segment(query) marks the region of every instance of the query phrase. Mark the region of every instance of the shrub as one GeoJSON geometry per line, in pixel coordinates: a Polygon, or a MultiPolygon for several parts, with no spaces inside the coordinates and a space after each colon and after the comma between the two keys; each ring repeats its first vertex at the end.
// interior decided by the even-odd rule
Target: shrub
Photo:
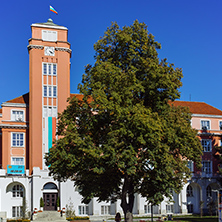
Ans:
{"type": "Polygon", "coordinates": [[[69,221],[78,220],[89,220],[89,217],[87,216],[83,217],[79,216],[74,216],[76,217],[68,217],[65,219],[69,221]]]}
{"type": "Polygon", "coordinates": [[[40,199],[40,207],[44,207],[44,202],[42,196],[40,199]]]}
{"type": "Polygon", "coordinates": [[[7,219],[7,222],[30,222],[30,219],[7,219]]]}
{"type": "Polygon", "coordinates": [[[58,197],[56,203],[58,208],[59,206],[60,208],[60,198],[58,197]]]}

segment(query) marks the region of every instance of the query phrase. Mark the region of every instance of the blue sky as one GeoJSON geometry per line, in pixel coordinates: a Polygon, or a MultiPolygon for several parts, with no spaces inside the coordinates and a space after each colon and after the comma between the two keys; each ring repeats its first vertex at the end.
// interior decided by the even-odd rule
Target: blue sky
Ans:
{"type": "Polygon", "coordinates": [[[31,24],[48,21],[49,16],[53,19],[54,23],[68,27],[69,31],[68,41],[71,43],[72,54],[71,63],[71,93],[78,93],[77,86],[81,81],[85,64],[94,64],[94,54],[93,45],[110,25],[112,21],[116,21],[120,27],[127,25],[131,25],[136,19],[147,24],[149,30],[162,45],[162,49],[158,51],[160,58],[167,58],[169,63],[174,63],[176,67],[182,68],[184,77],[182,81],[184,86],[181,89],[181,100],[188,101],[198,101],[205,102],[213,106],[222,110],[221,95],[222,69],[221,71],[222,58],[221,54],[222,48],[222,0],[133,0],[114,0],[110,1],[102,0],[40,0],[36,1],[20,0],[9,0],[0,2],[0,25],[1,29],[0,36],[1,47],[0,60],[0,103],[12,99],[28,92],[29,90],[29,59],[27,47],[29,38],[31,37],[31,24]],[[49,13],[49,5],[51,5],[57,10],[59,14],[49,13]]]}

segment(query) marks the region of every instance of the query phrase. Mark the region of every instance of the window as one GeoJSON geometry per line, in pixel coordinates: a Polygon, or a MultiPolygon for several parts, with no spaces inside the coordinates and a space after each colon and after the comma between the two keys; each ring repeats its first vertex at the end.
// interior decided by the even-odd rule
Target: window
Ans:
{"type": "Polygon", "coordinates": [[[53,64],[53,75],[56,75],[57,73],[57,68],[56,64],[53,64]]]}
{"type": "Polygon", "coordinates": [[[57,32],[56,31],[42,30],[42,40],[45,41],[53,41],[53,42],[57,41],[57,32]]]}
{"type": "Polygon", "coordinates": [[[47,75],[47,64],[45,63],[43,63],[43,74],[46,75],[47,75]]]}
{"type": "Polygon", "coordinates": [[[57,117],[57,108],[55,107],[43,107],[43,117],[57,117]]]}
{"type": "Polygon", "coordinates": [[[172,208],[174,208],[173,205],[174,204],[169,204],[171,205],[166,205],[166,213],[174,213],[174,209],[172,208]]]}
{"type": "Polygon", "coordinates": [[[43,70],[42,71],[43,75],[53,75],[51,74],[56,75],[57,75],[57,64],[55,63],[43,63],[43,70]]]}
{"type": "Polygon", "coordinates": [[[110,214],[110,206],[101,206],[101,214],[104,215],[110,214]]]}
{"type": "Polygon", "coordinates": [[[219,121],[219,129],[222,130],[222,121],[219,121]]]}
{"type": "Polygon", "coordinates": [[[193,204],[188,204],[187,207],[188,213],[193,213],[193,204]]]}
{"type": "Polygon", "coordinates": [[[24,158],[22,157],[12,157],[11,165],[24,165],[24,158]]]}
{"type": "Polygon", "coordinates": [[[11,120],[16,121],[23,121],[24,119],[24,112],[22,111],[18,111],[12,110],[11,119],[11,120]]]}
{"type": "Polygon", "coordinates": [[[51,75],[52,71],[51,73],[51,64],[48,64],[48,75],[51,75]]]}
{"type": "Polygon", "coordinates": [[[193,189],[191,185],[188,185],[187,190],[187,195],[188,197],[193,196],[193,189]]]}
{"type": "Polygon", "coordinates": [[[47,189],[52,189],[50,190],[54,189],[57,190],[57,186],[53,183],[48,183],[46,184],[45,184],[43,188],[44,190],[47,189]]]}
{"type": "Polygon", "coordinates": [[[56,97],[57,95],[57,86],[43,86],[43,96],[46,97],[56,97]]]}
{"type": "Polygon", "coordinates": [[[22,207],[20,206],[13,206],[12,209],[12,217],[22,217],[22,207]]]}
{"type": "Polygon", "coordinates": [[[78,207],[79,215],[82,215],[87,214],[88,216],[88,205],[81,205],[79,206],[78,207]]]}
{"type": "Polygon", "coordinates": [[[212,197],[212,190],[210,186],[207,186],[206,191],[206,196],[208,197],[212,197]]]}
{"type": "Polygon", "coordinates": [[[201,142],[203,149],[204,152],[211,152],[212,148],[211,149],[212,145],[211,140],[209,139],[202,139],[201,142]]]}
{"type": "Polygon", "coordinates": [[[212,172],[211,167],[211,161],[203,161],[202,164],[202,171],[206,174],[210,174],[212,172]]]}
{"type": "Polygon", "coordinates": [[[191,170],[189,171],[193,172],[193,161],[191,161],[189,160],[187,164],[187,167],[191,170]]]}
{"type": "Polygon", "coordinates": [[[44,92],[43,93],[44,97],[47,97],[47,86],[44,86],[43,88],[44,92]]]}
{"type": "Polygon", "coordinates": [[[12,147],[24,147],[24,133],[12,133],[12,145],[11,143],[12,147]]]}
{"type": "Polygon", "coordinates": [[[210,121],[208,120],[201,120],[201,128],[205,130],[209,130],[210,128],[210,121]]]}
{"type": "Polygon", "coordinates": [[[48,96],[51,97],[52,97],[52,87],[50,86],[48,86],[48,96]]]}
{"type": "Polygon", "coordinates": [[[12,193],[13,197],[23,197],[24,191],[23,186],[18,184],[16,185],[14,185],[12,189],[12,193]]]}
{"type": "Polygon", "coordinates": [[[147,214],[151,213],[151,205],[144,205],[144,213],[147,214]]]}
{"type": "Polygon", "coordinates": [[[57,87],[55,86],[53,86],[53,97],[56,97],[57,95],[57,87]]]}

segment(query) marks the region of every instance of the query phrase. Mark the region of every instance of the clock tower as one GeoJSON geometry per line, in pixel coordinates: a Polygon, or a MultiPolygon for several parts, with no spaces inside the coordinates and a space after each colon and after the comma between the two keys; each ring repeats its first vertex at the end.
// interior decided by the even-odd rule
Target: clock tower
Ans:
{"type": "Polygon", "coordinates": [[[34,166],[42,169],[46,168],[44,161],[44,156],[52,146],[53,141],[56,137],[56,132],[57,114],[62,112],[67,105],[67,98],[70,97],[70,61],[71,53],[70,44],[67,40],[68,28],[54,24],[50,18],[46,23],[36,23],[31,25],[32,37],[29,41],[28,49],[29,53],[29,73],[30,77],[29,106],[29,145],[30,149],[29,154],[29,169],[31,174],[34,166]]]}

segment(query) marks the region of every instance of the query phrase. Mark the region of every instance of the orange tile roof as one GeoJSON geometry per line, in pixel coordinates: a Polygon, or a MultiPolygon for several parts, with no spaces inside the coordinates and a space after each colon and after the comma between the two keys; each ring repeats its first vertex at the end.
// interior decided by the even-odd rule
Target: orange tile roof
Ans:
{"type": "Polygon", "coordinates": [[[8,103],[14,103],[25,104],[29,104],[29,93],[27,93],[11,100],[5,102],[8,103]]]}
{"type": "Polygon", "coordinates": [[[214,115],[222,115],[222,111],[214,107],[203,102],[195,102],[179,101],[173,101],[175,102],[171,102],[176,106],[190,107],[189,108],[191,113],[195,114],[199,114],[214,115]]]}
{"type": "Polygon", "coordinates": [[[0,109],[0,113],[2,113],[2,109],[0,109]]]}
{"type": "MultiPolygon", "coordinates": [[[[190,107],[189,108],[191,112],[191,113],[196,114],[216,115],[222,115],[222,111],[214,107],[203,102],[197,102],[179,101],[175,101],[173,102],[169,102],[176,106],[190,107]]],[[[29,93],[27,93],[11,100],[7,101],[7,103],[14,103],[29,104],[29,93]]],[[[71,99],[72,98],[75,97],[82,101],[83,98],[83,94],[70,94],[71,99]]],[[[2,109],[0,109],[0,113],[2,113],[2,109]]],[[[90,102],[92,101],[90,98],[90,102]]]]}
{"type": "MultiPolygon", "coordinates": [[[[25,104],[29,104],[29,93],[27,93],[25,94],[20,96],[8,101],[5,102],[7,103],[18,103],[25,104]]],[[[79,99],[80,100],[84,99],[83,98],[83,94],[70,94],[71,99],[72,98],[75,97],[79,99]]]]}
{"type": "MultiPolygon", "coordinates": [[[[70,96],[71,98],[75,97],[80,100],[84,99],[83,98],[83,94],[70,94],[70,96]]],[[[91,98],[87,101],[90,102],[92,101],[92,98],[91,98]]]]}

